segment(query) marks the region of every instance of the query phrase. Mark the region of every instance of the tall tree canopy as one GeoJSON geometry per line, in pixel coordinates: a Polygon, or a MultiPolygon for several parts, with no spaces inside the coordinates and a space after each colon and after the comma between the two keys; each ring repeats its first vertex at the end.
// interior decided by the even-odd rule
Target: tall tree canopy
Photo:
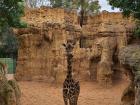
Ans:
{"type": "Polygon", "coordinates": [[[124,12],[122,13],[126,16],[128,16],[132,14],[134,17],[140,19],[140,0],[108,0],[110,5],[112,5],[114,7],[121,8],[119,9],[124,12]]]}
{"type": "Polygon", "coordinates": [[[23,0],[0,0],[0,31],[1,31],[3,26],[6,25],[10,26],[11,27],[22,27],[26,25],[20,21],[20,17],[23,15],[24,11],[23,0]]]}
{"type": "Polygon", "coordinates": [[[137,23],[136,21],[137,26],[135,31],[135,35],[139,36],[140,38],[140,0],[108,0],[110,5],[112,5],[114,7],[121,8],[119,9],[123,12],[124,16],[130,16],[130,15],[137,19],[137,23]]]}
{"type": "Polygon", "coordinates": [[[23,16],[24,12],[24,1],[22,0],[0,0],[0,56],[4,54],[5,53],[16,53],[18,46],[17,40],[16,39],[10,27],[18,27],[16,28],[22,27],[26,27],[26,24],[20,20],[21,16],[23,16]]]}

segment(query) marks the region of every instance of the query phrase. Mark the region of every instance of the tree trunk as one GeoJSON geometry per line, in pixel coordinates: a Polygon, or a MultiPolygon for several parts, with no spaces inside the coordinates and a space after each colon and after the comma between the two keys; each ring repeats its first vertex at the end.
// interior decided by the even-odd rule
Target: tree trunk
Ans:
{"type": "Polygon", "coordinates": [[[84,19],[84,10],[82,9],[80,13],[80,26],[82,27],[84,19]]]}

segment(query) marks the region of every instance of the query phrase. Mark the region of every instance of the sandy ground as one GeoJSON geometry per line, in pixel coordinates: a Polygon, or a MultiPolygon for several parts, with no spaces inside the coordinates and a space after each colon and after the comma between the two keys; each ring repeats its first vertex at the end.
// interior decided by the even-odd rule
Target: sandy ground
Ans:
{"type": "MultiPolygon", "coordinates": [[[[57,86],[57,87],[44,82],[19,82],[21,89],[22,92],[21,105],[64,105],[62,95],[62,88],[59,86],[57,86]]],[[[78,102],[78,105],[120,105],[120,99],[122,92],[124,89],[128,84],[128,82],[122,81],[118,83],[110,89],[103,89],[96,84],[98,83],[92,82],[84,82],[80,83],[81,87],[81,90],[78,102]]]]}

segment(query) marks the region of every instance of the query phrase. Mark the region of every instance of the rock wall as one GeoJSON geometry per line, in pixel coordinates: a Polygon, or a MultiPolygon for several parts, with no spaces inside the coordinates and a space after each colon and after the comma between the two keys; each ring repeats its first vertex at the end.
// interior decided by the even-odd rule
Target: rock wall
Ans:
{"type": "Polygon", "coordinates": [[[91,77],[96,77],[96,78],[100,85],[105,87],[109,87],[112,85],[112,81],[115,76],[117,72],[121,72],[121,68],[119,67],[118,56],[117,56],[120,49],[126,46],[131,38],[132,33],[135,26],[134,21],[132,18],[122,18],[124,17],[120,14],[122,13],[110,13],[106,11],[105,11],[100,14],[96,16],[92,17],[88,17],[88,19],[87,24],[82,27],[83,36],[84,42],[83,46],[86,47],[87,47],[93,50],[93,52],[90,56],[90,58],[94,58],[95,59],[90,62],[93,62],[94,66],[94,68],[90,68],[89,72],[90,70],[91,77]],[[95,51],[97,52],[99,53],[95,53],[95,51]]]}
{"type": "Polygon", "coordinates": [[[125,20],[121,14],[122,13],[114,13],[104,12],[96,16],[91,17],[91,16],[87,17],[87,22],[83,25],[82,29],[78,23],[78,18],[77,14],[73,9],[72,11],[59,8],[54,8],[56,9],[43,7],[40,9],[27,9],[23,18],[28,24],[28,28],[24,29],[19,29],[15,31],[19,40],[20,44],[18,55],[18,58],[16,72],[16,78],[19,80],[45,80],[53,82],[63,82],[66,74],[66,66],[67,68],[65,51],[62,45],[64,43],[70,38],[75,39],[76,43],[73,53],[74,53],[73,69],[73,73],[74,77],[83,80],[96,80],[103,85],[107,84],[112,85],[112,79],[114,68],[112,67],[116,67],[118,62],[114,60],[114,55],[117,59],[117,54],[119,51],[119,49],[127,45],[127,42],[132,33],[133,29],[135,25],[133,20],[130,18],[125,20]],[[101,68],[103,64],[106,68],[101,68]],[[111,76],[105,76],[109,74],[111,76]]]}
{"type": "MultiPolygon", "coordinates": [[[[135,43],[134,45],[134,43],[130,45],[125,47],[124,48],[120,50],[119,54],[119,58],[120,62],[125,69],[125,72],[128,73],[129,77],[131,81],[129,86],[126,88],[122,97],[123,98],[122,103],[131,103],[135,105],[139,105],[140,103],[140,98],[139,100],[140,94],[140,65],[139,67],[140,63],[140,45],[135,43]],[[127,99],[125,98],[126,96],[127,98],[127,99]]],[[[128,105],[130,104],[126,104],[124,105],[128,105]]],[[[140,43],[140,40],[139,41],[140,43]]]]}
{"type": "Polygon", "coordinates": [[[78,29],[78,27],[73,25],[75,21],[73,20],[76,20],[72,18],[75,18],[76,14],[74,15],[73,11],[68,12],[68,14],[66,14],[64,9],[60,9],[42,8],[43,9],[39,9],[27,10],[25,13],[25,17],[23,17],[23,21],[24,20],[28,23],[28,27],[29,28],[16,30],[15,34],[16,33],[20,43],[18,54],[18,58],[16,72],[16,78],[19,80],[45,80],[53,82],[61,82],[64,80],[66,71],[66,65],[67,67],[66,61],[65,50],[62,45],[62,44],[66,42],[67,39],[73,37],[78,38],[81,33],[80,29],[78,29]],[[67,15],[70,14],[72,15],[67,15]]]}

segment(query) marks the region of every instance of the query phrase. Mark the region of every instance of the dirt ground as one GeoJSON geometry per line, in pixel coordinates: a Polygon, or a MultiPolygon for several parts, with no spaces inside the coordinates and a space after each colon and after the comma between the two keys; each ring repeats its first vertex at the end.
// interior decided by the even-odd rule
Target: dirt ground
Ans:
{"type": "MultiPolygon", "coordinates": [[[[44,82],[19,82],[21,89],[22,92],[21,105],[64,105],[62,95],[62,87],[58,86],[57,87],[44,82]]],[[[128,84],[129,83],[125,81],[121,81],[115,85],[110,89],[104,89],[98,86],[97,83],[93,82],[84,82],[80,83],[81,87],[81,90],[78,102],[78,105],[120,105],[120,99],[122,92],[126,87],[128,84]]]]}

